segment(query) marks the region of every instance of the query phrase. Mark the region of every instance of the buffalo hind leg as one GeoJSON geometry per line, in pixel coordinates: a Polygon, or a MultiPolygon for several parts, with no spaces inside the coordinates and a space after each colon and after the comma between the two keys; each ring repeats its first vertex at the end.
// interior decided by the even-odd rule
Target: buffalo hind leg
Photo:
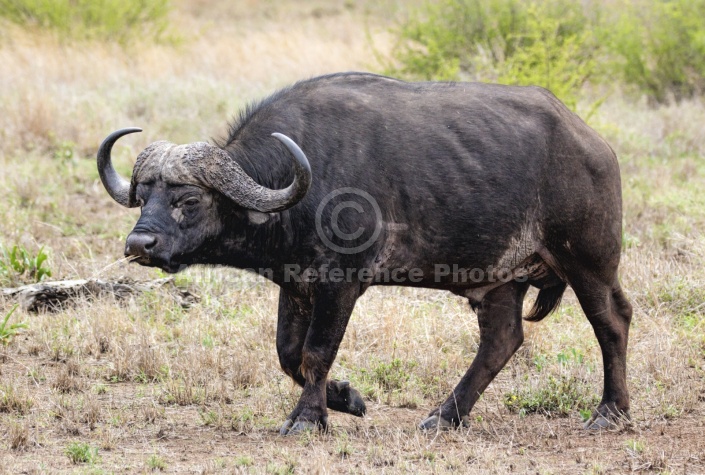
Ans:
{"type": "Polygon", "coordinates": [[[334,359],[343,336],[347,322],[355,302],[357,296],[348,296],[345,292],[339,297],[332,293],[326,293],[316,298],[316,303],[312,306],[307,300],[295,298],[282,290],[280,294],[277,333],[277,349],[282,369],[298,384],[304,388],[298,404],[280,430],[281,435],[298,433],[306,429],[317,427],[325,427],[327,423],[327,408],[361,417],[366,413],[366,407],[360,393],[347,382],[334,380],[326,381],[327,374],[334,359]],[[340,307],[335,303],[340,298],[340,307]]]}
{"type": "Polygon", "coordinates": [[[451,394],[439,408],[433,411],[418,427],[423,430],[442,429],[460,425],[482,393],[521,345],[523,341],[522,316],[522,304],[529,284],[512,281],[488,292],[476,308],[477,312],[480,332],[480,345],[476,356],[467,372],[451,394]]]}
{"type": "Polygon", "coordinates": [[[620,421],[629,419],[629,398],[626,380],[626,358],[629,328],[632,316],[632,309],[615,277],[614,284],[609,285],[587,275],[571,279],[571,285],[594,331],[602,352],[604,373],[604,386],[602,399],[597,409],[585,425],[586,429],[614,428],[620,421]]]}

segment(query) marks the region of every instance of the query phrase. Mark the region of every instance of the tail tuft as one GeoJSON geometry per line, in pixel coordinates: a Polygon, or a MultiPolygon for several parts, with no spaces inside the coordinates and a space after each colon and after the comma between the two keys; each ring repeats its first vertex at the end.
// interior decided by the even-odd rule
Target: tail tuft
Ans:
{"type": "Polygon", "coordinates": [[[557,308],[560,303],[567,285],[565,282],[561,282],[557,285],[544,288],[540,290],[532,308],[527,316],[523,317],[525,321],[538,322],[547,316],[557,308]]]}

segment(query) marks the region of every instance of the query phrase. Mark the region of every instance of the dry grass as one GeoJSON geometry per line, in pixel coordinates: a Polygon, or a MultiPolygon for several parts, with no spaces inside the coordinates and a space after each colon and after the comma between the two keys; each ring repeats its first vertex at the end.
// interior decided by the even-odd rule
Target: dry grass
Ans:
{"type": "MultiPolygon", "coordinates": [[[[587,433],[581,430],[579,408],[592,405],[602,383],[600,352],[590,327],[570,292],[558,313],[539,324],[527,324],[525,344],[476,405],[467,430],[428,436],[415,431],[415,424],[447,394],[467,368],[479,345],[477,325],[464,300],[444,293],[406,288],[373,288],[359,301],[333,370],[334,378],[348,379],[367,396],[369,413],[363,420],[333,412],[331,432],[284,439],[275,433],[300,393],[279,369],[274,345],[277,293],[275,286],[234,270],[191,269],[178,279],[204,298],[188,311],[159,289],[121,304],[107,298],[49,315],[15,314],[30,327],[0,351],[0,472],[52,473],[77,471],[65,453],[67,445],[79,441],[98,449],[98,461],[86,471],[131,473],[146,471],[222,473],[356,472],[601,473],[636,471],[699,473],[705,463],[705,290],[705,243],[700,232],[705,226],[704,106],[701,100],[656,109],[624,102],[615,94],[591,120],[621,156],[625,202],[625,247],[621,278],[635,309],[629,356],[633,425],[620,432],[587,433]],[[546,410],[526,415],[515,405],[533,398],[550,408],[544,388],[570,392],[574,404],[563,412],[546,410]]],[[[54,278],[101,277],[157,277],[158,271],[115,263],[136,215],[115,205],[99,185],[92,156],[100,140],[110,130],[133,123],[146,129],[116,150],[120,168],[126,173],[138,150],[152,140],[192,141],[222,134],[228,119],[246,102],[294,80],[328,71],[375,68],[365,30],[366,21],[376,45],[384,51],[391,42],[385,30],[397,8],[392,1],[352,7],[352,2],[232,2],[213,9],[209,1],[182,0],[173,17],[183,39],[179,45],[140,45],[129,51],[102,44],[66,44],[12,30],[0,37],[0,83],[0,188],[5,191],[0,208],[0,243],[49,248],[54,278]]],[[[1,316],[13,302],[0,301],[1,316]]]]}

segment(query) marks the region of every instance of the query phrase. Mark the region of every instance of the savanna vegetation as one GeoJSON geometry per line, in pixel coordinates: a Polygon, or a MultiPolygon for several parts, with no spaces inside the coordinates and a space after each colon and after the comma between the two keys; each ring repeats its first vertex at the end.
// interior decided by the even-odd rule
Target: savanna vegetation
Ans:
{"type": "Polygon", "coordinates": [[[415,10],[396,30],[400,40],[392,54],[400,63],[387,66],[390,72],[420,79],[480,80],[523,85],[540,85],[551,90],[568,105],[575,108],[579,99],[583,99],[582,86],[586,84],[609,86],[607,94],[617,88],[635,98],[645,96],[653,103],[661,104],[699,95],[705,88],[705,0],[670,0],[666,1],[632,0],[573,2],[562,0],[525,1],[517,0],[440,0],[415,10]]]}
{"type": "Polygon", "coordinates": [[[467,429],[424,435],[414,425],[452,389],[478,349],[478,328],[466,301],[448,294],[407,288],[372,288],[358,303],[332,374],[351,381],[367,398],[368,414],[363,420],[332,412],[330,432],[282,439],[276,431],[300,393],[279,369],[274,344],[277,290],[273,284],[236,270],[195,268],[178,275],[174,283],[200,296],[198,303],[186,305],[161,288],[121,301],[109,297],[77,300],[56,313],[28,313],[11,297],[0,295],[0,473],[119,473],[164,472],[231,473],[618,473],[622,472],[699,473],[705,471],[705,296],[705,104],[701,95],[705,73],[705,1],[594,0],[589,2],[492,0],[351,2],[346,0],[209,2],[198,0],[134,0],[118,2],[0,0],[0,286],[7,287],[55,279],[163,278],[159,271],[129,265],[119,259],[137,212],[116,206],[100,185],[93,157],[104,135],[122,126],[142,126],[145,132],[122,140],[113,153],[120,172],[128,175],[138,151],[157,139],[185,142],[223,136],[229,119],[245,104],[295,80],[321,73],[353,69],[385,72],[409,79],[456,79],[544,85],[552,89],[608,140],[620,158],[624,198],[622,283],[635,309],[630,341],[628,380],[632,398],[632,423],[619,430],[588,433],[580,428],[601,393],[602,373],[599,348],[587,321],[570,291],[559,310],[539,324],[525,324],[525,344],[479,400],[467,429]]]}

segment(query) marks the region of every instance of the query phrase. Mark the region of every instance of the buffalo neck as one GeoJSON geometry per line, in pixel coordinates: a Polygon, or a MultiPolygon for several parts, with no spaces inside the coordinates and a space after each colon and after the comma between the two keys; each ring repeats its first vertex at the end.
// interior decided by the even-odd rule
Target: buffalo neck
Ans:
{"type": "Polygon", "coordinates": [[[297,232],[293,225],[292,214],[289,210],[277,213],[258,213],[253,216],[253,212],[240,209],[233,209],[225,223],[225,227],[219,237],[215,239],[207,245],[208,249],[203,254],[208,255],[208,264],[218,264],[243,269],[251,269],[278,283],[278,276],[282,275],[287,264],[295,264],[298,260],[293,243],[295,242],[297,232]]]}

